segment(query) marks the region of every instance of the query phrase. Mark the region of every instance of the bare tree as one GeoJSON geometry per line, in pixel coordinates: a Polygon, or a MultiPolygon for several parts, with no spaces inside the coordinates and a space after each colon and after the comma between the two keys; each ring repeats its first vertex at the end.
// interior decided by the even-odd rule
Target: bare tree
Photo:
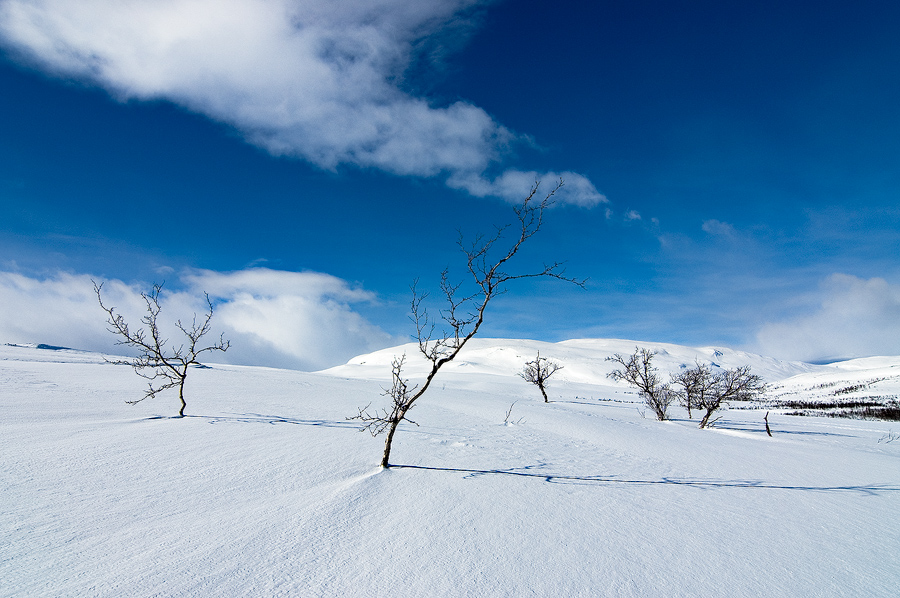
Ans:
{"type": "Polygon", "coordinates": [[[583,287],[585,282],[566,277],[561,263],[555,262],[537,270],[516,274],[506,271],[507,265],[525,243],[541,230],[545,210],[551,205],[553,196],[563,184],[562,179],[540,202],[534,200],[540,184],[535,184],[521,205],[514,208],[516,219],[514,237],[505,251],[497,249],[511,225],[499,227],[491,237],[477,236],[471,244],[465,244],[461,234],[458,244],[465,255],[470,279],[469,285],[464,285],[465,280],[451,283],[447,269],[442,273],[440,287],[446,303],[439,316],[445,327],[441,333],[436,332],[436,323],[429,315],[423,304],[427,294],[421,294],[412,285],[411,318],[415,325],[419,353],[429,362],[430,368],[421,386],[410,387],[402,375],[405,357],[394,360],[392,366],[392,388],[384,392],[391,400],[391,407],[375,413],[368,412],[368,406],[360,409],[358,415],[350,418],[364,422],[363,430],[367,430],[374,436],[387,432],[381,466],[388,468],[393,438],[397,428],[414,404],[428,389],[440,369],[455,358],[470,339],[474,337],[483,323],[488,304],[496,297],[506,292],[506,285],[511,281],[529,278],[547,277],[568,281],[583,287]]]}
{"type": "Polygon", "coordinates": [[[658,420],[662,421],[667,418],[666,412],[674,397],[667,384],[662,383],[657,369],[652,366],[652,359],[658,352],[654,350],[636,347],[635,352],[626,357],[616,353],[605,360],[620,364],[624,368],[612,371],[606,376],[617,381],[623,381],[637,388],[646,405],[654,412],[658,420]]]}
{"type": "Polygon", "coordinates": [[[161,310],[159,297],[162,285],[154,285],[150,293],[141,293],[147,312],[140,320],[148,329],[141,328],[132,331],[122,315],[115,312],[115,308],[104,305],[101,295],[102,286],[95,283],[94,289],[101,307],[108,315],[108,330],[122,339],[116,343],[138,350],[138,356],[128,360],[114,360],[113,363],[130,365],[138,375],[148,380],[148,388],[142,398],[127,403],[136,404],[167,389],[178,387],[180,403],[179,417],[183,417],[186,404],[184,397],[184,387],[190,365],[199,365],[198,356],[207,351],[226,351],[231,345],[221,334],[218,342],[204,347],[200,347],[200,341],[209,332],[213,309],[209,296],[205,294],[208,309],[200,320],[195,313],[190,328],[178,320],[175,326],[186,336],[186,343],[168,348],[168,339],[163,338],[158,323],[158,317],[161,310]]]}
{"type": "Polygon", "coordinates": [[[700,408],[704,401],[706,394],[712,390],[715,379],[709,366],[695,361],[695,367],[670,375],[670,387],[680,386],[681,390],[673,391],[678,398],[681,405],[687,409],[689,418],[692,418],[692,410],[700,408]]]}
{"type": "Polygon", "coordinates": [[[753,399],[765,390],[766,386],[761,377],[751,373],[751,366],[747,365],[723,371],[715,375],[710,391],[704,394],[698,405],[705,413],[698,427],[703,428],[711,426],[716,420],[709,420],[715,412],[730,401],[745,401],[753,399]]]}
{"type": "Polygon", "coordinates": [[[512,410],[514,406],[518,401],[514,401],[510,406],[506,413],[504,421],[504,425],[518,425],[524,422],[524,418],[520,418],[514,422],[510,420],[512,410]]]}
{"type": "Polygon", "coordinates": [[[539,389],[543,397],[545,402],[549,402],[548,396],[546,392],[546,382],[554,373],[563,368],[563,366],[546,358],[541,357],[538,351],[536,359],[532,361],[526,362],[523,370],[519,375],[528,382],[535,384],[539,389]]]}

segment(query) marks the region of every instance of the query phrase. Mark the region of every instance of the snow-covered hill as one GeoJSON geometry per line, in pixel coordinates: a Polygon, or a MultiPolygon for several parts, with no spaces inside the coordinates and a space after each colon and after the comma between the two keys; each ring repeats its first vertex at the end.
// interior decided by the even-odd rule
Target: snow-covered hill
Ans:
{"type": "MultiPolygon", "coordinates": [[[[554,379],[575,383],[611,385],[606,375],[615,368],[606,358],[615,354],[630,355],[638,346],[658,351],[653,363],[664,373],[673,372],[694,365],[695,360],[725,368],[747,365],[768,381],[777,381],[799,374],[822,371],[824,367],[798,362],[789,362],[720,347],[695,348],[663,343],[649,343],[615,339],[582,339],[552,343],[524,340],[484,339],[476,338],[471,340],[457,359],[446,366],[448,372],[467,372],[506,376],[517,376],[526,361],[534,359],[537,353],[564,365],[554,379]]],[[[378,378],[390,374],[392,357],[406,354],[409,361],[406,370],[412,376],[426,373],[426,361],[419,355],[416,344],[411,344],[390,348],[354,358],[344,365],[326,371],[346,376],[378,378]]]]}
{"type": "MultiPolygon", "coordinates": [[[[644,418],[632,391],[606,379],[608,354],[634,351],[633,341],[594,340],[547,343],[475,339],[409,414],[419,425],[402,424],[395,440],[391,470],[376,469],[384,440],[361,433],[349,417],[365,404],[380,405],[395,348],[361,357],[320,374],[225,365],[191,371],[187,389],[187,418],[175,419],[177,396],[165,395],[131,406],[123,401],[139,397],[144,383],[128,367],[109,365],[99,354],[0,345],[0,596],[731,596],[895,596],[900,577],[900,425],[891,422],[787,416],[776,410],[769,417],[774,437],[765,436],[761,410],[731,409],[713,430],[700,430],[679,411],[669,423],[644,418]],[[551,380],[549,405],[516,373],[538,351],[566,366],[551,380]]],[[[663,350],[657,364],[667,372],[703,358],[729,368],[748,363],[779,392],[821,396],[874,379],[863,392],[896,392],[899,358],[875,358],[825,366],[780,362],[731,350],[640,344],[663,350]]],[[[411,379],[418,368],[409,347],[411,379]]]]}
{"type": "MultiPolygon", "coordinates": [[[[696,348],[664,343],[652,343],[615,339],[582,339],[552,343],[524,340],[476,339],[471,341],[457,359],[445,366],[441,375],[457,378],[462,385],[468,373],[504,377],[517,377],[526,361],[535,359],[537,353],[564,366],[552,379],[551,386],[573,392],[585,385],[583,391],[602,394],[616,393],[628,389],[627,384],[610,381],[606,375],[618,366],[605,360],[614,354],[629,355],[638,347],[657,351],[653,362],[665,379],[684,368],[693,367],[696,362],[711,364],[713,369],[748,366],[769,385],[769,407],[777,408],[780,401],[846,401],[865,397],[877,400],[896,400],[900,395],[900,356],[857,359],[825,365],[817,365],[793,361],[786,361],[722,347],[704,347],[696,348]]],[[[329,369],[324,373],[352,378],[386,380],[390,378],[392,360],[399,355],[407,355],[404,373],[412,380],[423,377],[430,366],[421,356],[416,345],[412,343],[356,357],[344,365],[329,369]]]]}

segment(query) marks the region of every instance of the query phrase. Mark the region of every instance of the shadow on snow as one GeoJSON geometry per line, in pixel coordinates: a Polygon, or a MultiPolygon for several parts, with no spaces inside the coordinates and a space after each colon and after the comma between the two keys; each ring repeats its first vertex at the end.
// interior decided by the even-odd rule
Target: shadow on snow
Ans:
{"type": "Polygon", "coordinates": [[[545,466],[540,464],[519,468],[497,469],[490,470],[425,466],[417,465],[391,465],[389,469],[411,469],[463,473],[467,474],[464,478],[473,478],[489,475],[501,475],[541,479],[547,483],[582,485],[609,485],[616,484],[639,485],[670,485],[691,487],[702,489],[725,488],[741,488],[795,490],[822,492],[855,492],[868,495],[877,495],[883,492],[893,492],[900,491],[900,485],[884,484],[833,486],[816,486],[773,484],[757,480],[726,480],[675,478],[666,477],[656,480],[627,479],[615,476],[591,476],[561,475],[530,471],[545,466]]]}
{"type": "Polygon", "coordinates": [[[342,421],[334,421],[315,419],[302,419],[285,417],[277,415],[271,415],[252,413],[214,416],[200,415],[170,416],[154,416],[145,418],[149,420],[162,419],[206,419],[210,424],[227,423],[260,423],[273,425],[278,424],[285,424],[353,429],[359,429],[359,425],[352,422],[342,421]]]}
{"type": "MultiPolygon", "coordinates": [[[[391,465],[390,470],[409,469],[442,472],[465,473],[464,478],[475,478],[483,476],[498,475],[540,479],[548,483],[579,485],[667,485],[682,486],[703,489],[726,488],[741,488],[785,490],[800,490],[818,492],[854,492],[867,495],[877,495],[881,493],[900,491],[900,485],[892,484],[881,484],[834,486],[789,485],[769,483],[759,480],[727,480],[676,478],[666,477],[656,480],[630,479],[607,475],[586,476],[557,474],[532,471],[547,466],[543,463],[518,468],[496,469],[475,469],[413,465],[391,465]]],[[[281,416],[251,413],[217,416],[187,415],[183,418],[206,419],[210,424],[225,423],[262,423],[271,425],[284,424],[341,428],[359,430],[359,425],[353,422],[290,418],[281,416]]],[[[180,417],[153,416],[146,419],[183,419],[180,417]]],[[[793,432],[801,434],[805,432],[793,432]]]]}

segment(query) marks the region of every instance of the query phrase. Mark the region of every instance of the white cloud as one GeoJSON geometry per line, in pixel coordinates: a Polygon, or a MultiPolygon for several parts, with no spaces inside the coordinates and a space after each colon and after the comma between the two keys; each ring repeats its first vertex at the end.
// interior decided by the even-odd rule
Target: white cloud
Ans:
{"type": "MultiPolygon", "coordinates": [[[[171,324],[178,319],[189,321],[193,313],[201,313],[205,308],[203,292],[208,292],[215,303],[214,328],[232,341],[232,348],[223,356],[214,358],[233,363],[264,365],[312,370],[342,363],[354,356],[390,345],[394,339],[353,310],[352,305],[375,301],[373,294],[330,275],[311,272],[288,272],[257,268],[238,272],[189,271],[181,276],[184,290],[172,292],[164,289],[161,296],[162,314],[170,340],[178,337],[171,324]]],[[[33,342],[120,354],[124,350],[114,345],[115,337],[106,331],[104,314],[98,305],[90,276],[59,273],[43,279],[31,278],[18,273],[0,272],[0,342],[33,342]]],[[[142,288],[115,280],[103,282],[103,301],[136,325],[143,313],[142,288]]]]}
{"type": "Polygon", "coordinates": [[[900,286],[891,284],[881,278],[863,279],[844,274],[833,274],[822,284],[820,292],[821,301],[817,311],[790,321],[765,324],[757,334],[758,352],[778,357],[807,360],[821,360],[878,355],[900,355],[900,286]]]}
{"type": "Polygon", "coordinates": [[[256,268],[248,270],[226,273],[201,270],[186,274],[182,280],[189,285],[193,298],[206,292],[221,302],[217,307],[216,318],[232,338],[235,349],[233,357],[244,363],[258,363],[261,355],[266,355],[266,363],[310,369],[318,369],[345,362],[353,356],[389,346],[394,339],[352,309],[351,305],[376,301],[375,295],[330,275],[312,272],[290,272],[256,268]]]}
{"type": "Polygon", "coordinates": [[[478,0],[356,0],[304,2],[293,0],[4,0],[0,6],[0,32],[8,44],[45,69],[95,82],[124,100],[165,98],[240,129],[249,141],[277,155],[299,156],[327,170],[346,162],[404,175],[432,176],[442,171],[481,170],[495,157],[497,146],[511,137],[480,108],[461,101],[438,109],[400,90],[396,84],[412,57],[414,42],[433,33],[478,0]]]}
{"type": "Polygon", "coordinates": [[[702,226],[702,230],[707,233],[714,236],[730,236],[734,235],[735,231],[734,227],[730,224],[714,219],[703,221],[702,226]]]}
{"type": "MultiPolygon", "coordinates": [[[[516,136],[478,107],[464,101],[437,107],[400,89],[404,74],[424,42],[450,29],[466,29],[466,11],[493,0],[71,0],[0,0],[0,40],[25,60],[41,69],[100,85],[121,99],[165,99],[239,129],[248,141],[276,154],[302,158],[326,170],[345,164],[376,168],[396,174],[429,177],[443,173],[466,183],[451,185],[481,195],[520,196],[516,179],[528,173],[508,174],[486,187],[477,183],[484,171],[516,136]]],[[[605,200],[584,176],[563,172],[570,184],[565,196],[573,203],[590,206],[605,200]]]]}
{"type": "Polygon", "coordinates": [[[563,187],[556,193],[555,198],[559,202],[588,208],[608,201],[606,197],[598,191],[590,181],[582,175],[570,171],[537,173],[537,171],[523,171],[511,169],[506,171],[492,181],[481,175],[456,173],[448,179],[448,185],[454,188],[463,189],[476,197],[493,196],[500,197],[512,203],[520,203],[529,193],[536,181],[541,183],[540,191],[546,193],[552,190],[560,179],[564,181],[563,187]]]}
{"type": "MultiPolygon", "coordinates": [[[[105,318],[97,303],[90,276],[59,273],[46,279],[37,279],[11,272],[0,272],[0,343],[37,343],[97,350],[111,350],[113,346],[111,335],[105,330],[105,318]]],[[[123,298],[128,295],[127,286],[119,282],[111,282],[105,287],[111,299],[122,305],[123,298]]]]}

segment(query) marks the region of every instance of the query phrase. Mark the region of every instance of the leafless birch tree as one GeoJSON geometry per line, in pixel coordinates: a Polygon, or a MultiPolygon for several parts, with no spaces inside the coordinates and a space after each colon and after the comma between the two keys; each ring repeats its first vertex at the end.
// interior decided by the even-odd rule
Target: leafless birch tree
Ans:
{"type": "Polygon", "coordinates": [[[539,389],[543,397],[545,402],[549,402],[548,396],[546,392],[546,382],[554,373],[563,368],[563,366],[546,358],[541,357],[538,351],[536,359],[532,361],[526,362],[522,372],[519,375],[528,382],[536,385],[539,389]]]}
{"type": "Polygon", "coordinates": [[[369,406],[360,409],[358,415],[351,418],[363,422],[362,430],[367,430],[375,436],[387,432],[381,467],[388,467],[394,435],[400,422],[408,420],[407,414],[419,398],[424,395],[441,368],[455,358],[470,339],[474,337],[484,322],[487,307],[494,298],[506,292],[508,283],[515,280],[544,277],[559,279],[583,286],[585,282],[566,277],[561,263],[554,262],[539,269],[522,273],[512,273],[506,268],[525,242],[538,233],[542,227],[545,210],[551,205],[553,196],[563,184],[562,180],[540,201],[534,200],[540,184],[536,183],[522,203],[514,208],[516,224],[497,228],[495,234],[489,237],[477,236],[471,244],[466,244],[461,234],[458,244],[465,256],[469,280],[451,281],[448,270],[441,274],[440,288],[445,302],[445,308],[439,312],[443,327],[442,332],[437,332],[436,322],[428,313],[423,303],[427,296],[412,285],[411,318],[415,326],[418,350],[431,366],[422,384],[410,387],[403,375],[405,356],[394,360],[392,366],[392,387],[384,392],[391,400],[390,407],[374,413],[369,412],[369,406]],[[515,232],[505,250],[500,247],[511,227],[515,232]]]}
{"type": "Polygon", "coordinates": [[[674,392],[682,406],[686,408],[688,415],[692,420],[692,410],[701,408],[706,402],[706,396],[713,390],[715,379],[709,365],[695,361],[695,367],[670,375],[670,386],[682,388],[674,392]]]}
{"type": "Polygon", "coordinates": [[[204,347],[200,345],[201,339],[209,333],[213,307],[208,295],[205,296],[208,309],[200,319],[195,313],[190,327],[177,320],[176,327],[186,336],[186,344],[168,347],[169,340],[163,337],[158,324],[158,317],[161,310],[159,297],[162,285],[154,285],[150,293],[140,293],[146,305],[146,314],[140,319],[147,329],[142,328],[132,331],[122,315],[115,312],[115,308],[104,305],[101,294],[102,286],[95,283],[94,289],[101,307],[107,314],[108,330],[122,339],[116,343],[138,350],[138,356],[127,360],[114,360],[113,363],[130,365],[138,375],[148,380],[148,388],[142,398],[126,403],[135,404],[170,388],[178,387],[180,403],[179,417],[183,417],[185,408],[184,387],[190,365],[200,365],[198,358],[200,354],[210,351],[226,351],[230,346],[230,341],[224,340],[222,334],[216,343],[204,347]]]}
{"type": "Polygon", "coordinates": [[[709,427],[715,421],[710,419],[715,412],[727,403],[733,401],[747,401],[753,399],[765,390],[766,386],[761,377],[751,373],[751,366],[747,365],[720,372],[714,376],[710,391],[705,393],[698,405],[705,413],[698,427],[703,428],[709,427]]]}
{"type": "Polygon", "coordinates": [[[610,372],[607,376],[611,379],[618,381],[623,381],[635,387],[647,406],[652,409],[658,420],[662,421],[667,418],[666,412],[674,397],[668,384],[663,384],[657,369],[652,364],[652,359],[658,352],[654,350],[636,347],[635,352],[627,357],[617,354],[606,358],[606,361],[611,361],[624,367],[610,372]]]}

